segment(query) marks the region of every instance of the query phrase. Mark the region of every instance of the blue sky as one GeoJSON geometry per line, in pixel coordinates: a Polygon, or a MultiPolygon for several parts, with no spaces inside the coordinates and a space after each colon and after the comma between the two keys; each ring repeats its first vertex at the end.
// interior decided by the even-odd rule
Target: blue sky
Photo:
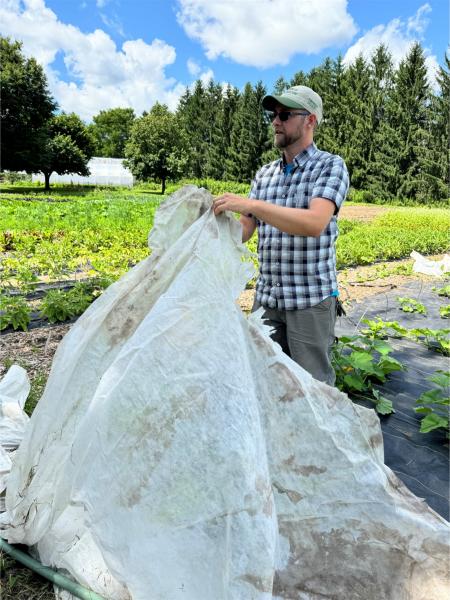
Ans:
{"type": "Polygon", "coordinates": [[[347,65],[361,52],[368,57],[381,41],[388,45],[396,62],[403,58],[414,41],[420,41],[425,51],[430,83],[435,86],[436,69],[443,61],[448,45],[449,17],[447,0],[261,0],[0,0],[0,34],[22,41],[24,53],[37,59],[44,67],[51,91],[62,110],[75,112],[88,122],[101,110],[121,106],[131,106],[138,116],[159,100],[174,109],[185,88],[199,78],[206,82],[211,76],[217,83],[230,83],[240,88],[248,81],[254,84],[261,79],[270,93],[280,74],[288,79],[299,70],[308,71],[329,56],[334,58],[341,53],[347,65]]]}

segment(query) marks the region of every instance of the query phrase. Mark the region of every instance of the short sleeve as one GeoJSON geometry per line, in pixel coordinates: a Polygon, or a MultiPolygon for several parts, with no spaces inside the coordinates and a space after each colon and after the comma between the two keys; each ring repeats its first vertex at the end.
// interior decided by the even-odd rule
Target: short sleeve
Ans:
{"type": "Polygon", "coordinates": [[[251,199],[258,199],[258,172],[252,182],[250,190],[248,196],[251,199]]]}
{"type": "Polygon", "coordinates": [[[324,198],[333,202],[336,207],[335,213],[338,212],[346,197],[349,186],[349,177],[347,168],[343,159],[339,156],[334,155],[328,159],[314,185],[311,199],[318,198],[324,198]]]}

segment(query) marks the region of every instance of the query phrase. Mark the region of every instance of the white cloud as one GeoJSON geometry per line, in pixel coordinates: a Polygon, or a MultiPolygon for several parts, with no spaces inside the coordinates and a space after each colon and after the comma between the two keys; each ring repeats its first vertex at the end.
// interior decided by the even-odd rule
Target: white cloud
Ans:
{"type": "Polygon", "coordinates": [[[208,59],[215,59],[222,56],[241,64],[258,67],[268,67],[287,64],[296,53],[316,53],[327,47],[348,42],[356,32],[356,26],[351,16],[347,11],[347,0],[307,0],[292,2],[292,0],[230,0],[226,3],[222,0],[178,0],[179,8],[177,19],[189,37],[199,41],[205,50],[208,59]]]}
{"type": "Polygon", "coordinates": [[[432,11],[431,7],[428,3],[419,7],[419,8],[414,16],[409,18],[407,24],[407,31],[410,36],[416,34],[420,37],[422,37],[429,23],[429,19],[425,16],[432,11]]]}
{"type": "Polygon", "coordinates": [[[109,16],[102,12],[100,12],[100,17],[103,23],[110,29],[117,32],[121,37],[125,37],[125,35],[122,23],[118,16],[115,14],[109,16]]]}
{"type": "MultiPolygon", "coordinates": [[[[423,34],[428,24],[429,20],[426,16],[431,10],[430,4],[425,4],[420,7],[415,14],[406,21],[397,18],[392,20],[386,25],[381,24],[376,26],[367,32],[354,43],[347,51],[343,59],[345,64],[351,64],[360,53],[366,58],[370,58],[377,47],[382,43],[387,46],[392,55],[394,63],[396,67],[407,54],[414,43],[423,39],[423,34]]],[[[428,79],[432,87],[436,88],[436,75],[439,65],[436,56],[431,54],[430,49],[424,48],[424,53],[426,57],[426,63],[428,71],[428,79]]]]}
{"type": "Polygon", "coordinates": [[[208,85],[209,82],[214,79],[214,73],[212,69],[207,69],[206,71],[202,72],[198,78],[201,80],[204,85],[208,85]]]}
{"type": "Polygon", "coordinates": [[[140,39],[126,41],[119,49],[110,36],[100,29],[85,34],[76,27],[61,22],[53,11],[46,7],[44,0],[0,0],[0,18],[2,35],[23,41],[23,53],[32,56],[42,64],[48,78],[50,90],[62,110],[69,112],[73,111],[88,121],[101,110],[116,107],[132,107],[138,115],[144,110],[149,110],[156,100],[174,109],[186,87],[165,76],[165,69],[175,61],[176,55],[175,49],[163,41],[155,39],[149,44],[140,39]],[[59,52],[62,56],[69,76],[69,81],[62,80],[53,63],[59,52]]]}
{"type": "MultiPolygon", "coordinates": [[[[201,80],[204,85],[208,84],[210,80],[214,79],[214,71],[210,68],[202,72],[202,68],[197,62],[192,59],[188,59],[187,64],[187,68],[189,73],[194,77],[196,81],[201,80]]],[[[191,89],[194,89],[195,85],[195,81],[190,85],[191,89]]]]}
{"type": "Polygon", "coordinates": [[[192,59],[189,58],[187,62],[187,67],[188,71],[191,75],[195,77],[200,73],[201,69],[200,65],[192,59]]]}

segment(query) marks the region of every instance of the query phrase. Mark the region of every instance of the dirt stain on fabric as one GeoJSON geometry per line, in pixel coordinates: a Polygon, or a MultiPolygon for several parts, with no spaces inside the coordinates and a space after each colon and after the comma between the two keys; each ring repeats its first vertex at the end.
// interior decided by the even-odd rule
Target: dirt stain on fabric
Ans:
{"type": "Polygon", "coordinates": [[[265,577],[257,576],[250,574],[246,574],[239,577],[239,579],[243,580],[251,585],[260,592],[265,593],[270,593],[272,590],[272,577],[265,577]]]}

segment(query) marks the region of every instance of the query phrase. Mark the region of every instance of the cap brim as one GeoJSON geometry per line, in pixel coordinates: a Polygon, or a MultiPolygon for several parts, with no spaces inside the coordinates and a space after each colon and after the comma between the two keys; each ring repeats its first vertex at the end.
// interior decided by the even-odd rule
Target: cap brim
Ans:
{"type": "Polygon", "coordinates": [[[300,104],[294,101],[290,98],[286,97],[282,95],[277,96],[275,95],[268,95],[263,98],[262,103],[263,108],[267,110],[273,110],[277,104],[290,108],[304,108],[300,104]]]}

